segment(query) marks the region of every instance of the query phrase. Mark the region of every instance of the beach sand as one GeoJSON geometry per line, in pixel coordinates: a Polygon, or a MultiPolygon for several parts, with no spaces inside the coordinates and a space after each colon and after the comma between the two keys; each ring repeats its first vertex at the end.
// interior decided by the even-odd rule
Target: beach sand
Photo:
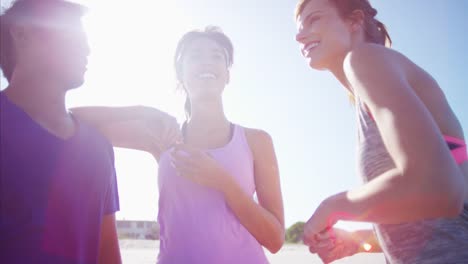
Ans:
{"type": "MultiPolygon", "coordinates": [[[[123,262],[125,264],[155,264],[156,262],[159,246],[159,241],[147,240],[119,240],[123,262]]],[[[276,254],[272,254],[266,251],[266,254],[271,264],[318,264],[322,263],[318,256],[309,253],[308,248],[303,245],[297,245],[287,244],[276,254]]],[[[334,262],[334,264],[385,264],[385,262],[383,254],[377,254],[360,254],[334,262]]]]}

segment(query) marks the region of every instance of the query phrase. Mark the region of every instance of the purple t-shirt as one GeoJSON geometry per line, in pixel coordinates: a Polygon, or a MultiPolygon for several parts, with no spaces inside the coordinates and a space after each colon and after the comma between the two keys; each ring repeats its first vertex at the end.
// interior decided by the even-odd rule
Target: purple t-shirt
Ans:
{"type": "Polygon", "coordinates": [[[9,100],[4,94],[0,92],[0,263],[17,263],[80,264],[97,263],[98,257],[101,223],[104,215],[112,214],[119,210],[118,194],[112,146],[97,131],[82,123],[78,123],[78,128],[73,136],[65,140],[59,138],[50,133],[35,122],[23,111],[9,100]]]}

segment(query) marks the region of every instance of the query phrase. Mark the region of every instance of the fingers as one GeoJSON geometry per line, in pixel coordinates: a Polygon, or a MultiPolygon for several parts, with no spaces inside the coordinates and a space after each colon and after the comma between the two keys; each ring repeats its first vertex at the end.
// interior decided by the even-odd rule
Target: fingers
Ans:
{"type": "Polygon", "coordinates": [[[324,240],[337,238],[336,237],[334,233],[333,229],[326,229],[321,232],[317,234],[316,235],[317,239],[320,240],[324,240]]]}
{"type": "Polygon", "coordinates": [[[197,171],[191,168],[187,167],[176,167],[176,171],[179,176],[189,179],[192,181],[197,182],[199,182],[198,174],[197,171]]]}
{"type": "Polygon", "coordinates": [[[193,181],[198,182],[197,174],[199,176],[199,172],[197,167],[193,165],[193,162],[188,157],[178,154],[170,154],[173,155],[180,155],[177,157],[172,156],[171,160],[171,164],[174,168],[175,169],[177,174],[182,177],[187,178],[193,181]]]}
{"type": "Polygon", "coordinates": [[[309,252],[314,253],[327,252],[335,248],[337,245],[336,239],[328,234],[325,234],[330,231],[326,230],[328,231],[322,231],[321,233],[313,235],[314,236],[307,236],[303,238],[304,243],[309,246],[309,252]]]}
{"type": "MultiPolygon", "coordinates": [[[[303,238],[303,242],[306,244],[316,244],[322,240],[325,241],[330,239],[328,238],[322,238],[317,235],[319,234],[316,234],[311,231],[310,232],[306,226],[304,229],[303,238]]],[[[323,230],[322,232],[324,232],[323,230]]]]}
{"type": "Polygon", "coordinates": [[[331,248],[326,248],[320,249],[312,247],[309,247],[309,251],[314,254],[317,254],[324,263],[330,263],[338,259],[339,259],[339,252],[335,247],[331,248]]]}
{"type": "Polygon", "coordinates": [[[342,258],[353,255],[359,252],[357,250],[348,238],[350,233],[339,229],[332,228],[328,228],[318,233],[311,235],[307,235],[306,231],[304,234],[304,241],[309,247],[310,252],[318,255],[324,263],[330,263],[342,258]]]}
{"type": "Polygon", "coordinates": [[[173,145],[178,143],[182,143],[183,142],[183,138],[180,130],[179,125],[174,117],[168,115],[163,119],[162,126],[161,139],[166,147],[168,148],[173,145]]]}
{"type": "MultiPolygon", "coordinates": [[[[144,123],[143,128],[147,131],[143,135],[147,138],[141,138],[142,144],[147,144],[154,156],[157,156],[156,153],[160,153],[158,155],[170,148],[173,143],[175,135],[168,135],[166,131],[166,127],[160,126],[152,126],[152,124],[144,123]]],[[[172,134],[177,132],[169,132],[172,134]]]]}
{"type": "Polygon", "coordinates": [[[336,244],[335,245],[335,240],[328,239],[330,240],[326,240],[318,241],[320,242],[316,243],[316,247],[319,249],[330,249],[334,248],[336,244]]]}
{"type": "Polygon", "coordinates": [[[335,262],[333,261],[340,259],[333,254],[335,253],[329,253],[321,254],[317,253],[320,258],[322,261],[322,262],[327,264],[330,263],[335,262]]]}
{"type": "Polygon", "coordinates": [[[199,177],[201,173],[200,168],[199,160],[193,157],[196,155],[196,151],[192,148],[182,145],[177,145],[171,152],[171,162],[172,166],[176,169],[177,174],[181,176],[197,183],[200,183],[200,179],[199,177]]]}
{"type": "Polygon", "coordinates": [[[160,160],[160,158],[163,151],[160,148],[156,147],[151,148],[154,149],[151,152],[154,157],[157,161],[158,163],[160,160]]]}
{"type": "Polygon", "coordinates": [[[315,254],[317,253],[317,249],[315,247],[309,246],[309,249],[310,253],[315,254]]]}
{"type": "Polygon", "coordinates": [[[308,245],[314,243],[314,241],[307,237],[303,236],[302,238],[302,242],[306,245],[308,245]]]}
{"type": "Polygon", "coordinates": [[[340,245],[335,243],[336,242],[331,242],[329,243],[320,245],[322,246],[320,247],[315,248],[317,253],[318,254],[322,256],[321,258],[323,259],[323,256],[327,256],[326,260],[327,258],[330,262],[330,259],[332,255],[333,252],[333,255],[337,247],[340,247],[340,245]]]}
{"type": "Polygon", "coordinates": [[[167,127],[166,131],[165,138],[171,141],[173,142],[171,143],[177,142],[182,143],[183,141],[183,139],[181,131],[179,125],[176,120],[175,118],[170,117],[166,126],[167,127]]]}
{"type": "Polygon", "coordinates": [[[180,145],[176,145],[172,151],[170,152],[173,159],[181,162],[185,162],[187,163],[192,162],[193,156],[194,158],[193,152],[190,152],[186,150],[180,145]]]}
{"type": "Polygon", "coordinates": [[[302,238],[303,243],[307,245],[313,244],[317,242],[316,241],[314,235],[310,235],[304,231],[302,238]]]}
{"type": "Polygon", "coordinates": [[[322,241],[313,243],[306,244],[309,246],[309,251],[313,252],[314,253],[325,251],[328,251],[336,247],[337,244],[332,240],[324,240],[326,241],[322,241]]]}
{"type": "Polygon", "coordinates": [[[317,253],[324,263],[330,263],[348,256],[354,255],[354,253],[348,252],[346,252],[346,247],[342,244],[337,244],[333,249],[320,251],[317,253]]]}
{"type": "Polygon", "coordinates": [[[158,138],[152,137],[148,140],[149,142],[151,151],[152,149],[153,151],[151,152],[161,152],[165,149],[163,143],[162,145],[162,141],[158,138]]]}
{"type": "Polygon", "coordinates": [[[176,169],[186,168],[186,169],[190,168],[193,170],[198,167],[197,161],[192,158],[194,157],[185,151],[178,150],[174,150],[172,151],[171,152],[171,162],[176,169]]]}
{"type": "Polygon", "coordinates": [[[198,149],[191,146],[187,144],[176,144],[178,145],[174,146],[174,151],[177,152],[185,152],[187,156],[196,157],[200,156],[203,152],[198,149]]]}

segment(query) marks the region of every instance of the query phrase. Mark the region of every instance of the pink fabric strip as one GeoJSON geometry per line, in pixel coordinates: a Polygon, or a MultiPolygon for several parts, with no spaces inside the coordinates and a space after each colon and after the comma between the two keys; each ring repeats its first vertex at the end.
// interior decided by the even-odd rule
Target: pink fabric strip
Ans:
{"type": "Polygon", "coordinates": [[[448,143],[452,143],[461,145],[462,146],[456,149],[452,150],[451,151],[452,155],[457,163],[457,164],[461,164],[466,161],[468,161],[468,153],[466,143],[462,140],[454,137],[448,136],[444,136],[444,138],[448,143]]]}
{"type": "Polygon", "coordinates": [[[466,143],[461,139],[450,136],[444,135],[444,140],[445,138],[446,142],[458,144],[463,145],[461,146],[466,146],[466,143]]]}

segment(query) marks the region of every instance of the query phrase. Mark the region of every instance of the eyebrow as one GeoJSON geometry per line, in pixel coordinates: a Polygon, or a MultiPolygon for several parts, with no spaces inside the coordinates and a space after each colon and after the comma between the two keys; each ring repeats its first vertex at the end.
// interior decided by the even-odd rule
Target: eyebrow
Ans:
{"type": "MultiPolygon", "coordinates": [[[[218,48],[214,48],[210,50],[210,52],[221,53],[223,53],[223,50],[218,48]]],[[[191,53],[195,53],[203,51],[199,48],[195,49],[189,49],[188,52],[191,53]]]]}
{"type": "Polygon", "coordinates": [[[223,53],[223,49],[215,48],[210,51],[214,52],[223,53]]]}
{"type": "Polygon", "coordinates": [[[303,19],[304,23],[308,22],[311,18],[312,17],[317,14],[320,13],[322,13],[322,11],[320,10],[316,11],[315,11],[307,15],[307,16],[304,20],[303,19]]]}

